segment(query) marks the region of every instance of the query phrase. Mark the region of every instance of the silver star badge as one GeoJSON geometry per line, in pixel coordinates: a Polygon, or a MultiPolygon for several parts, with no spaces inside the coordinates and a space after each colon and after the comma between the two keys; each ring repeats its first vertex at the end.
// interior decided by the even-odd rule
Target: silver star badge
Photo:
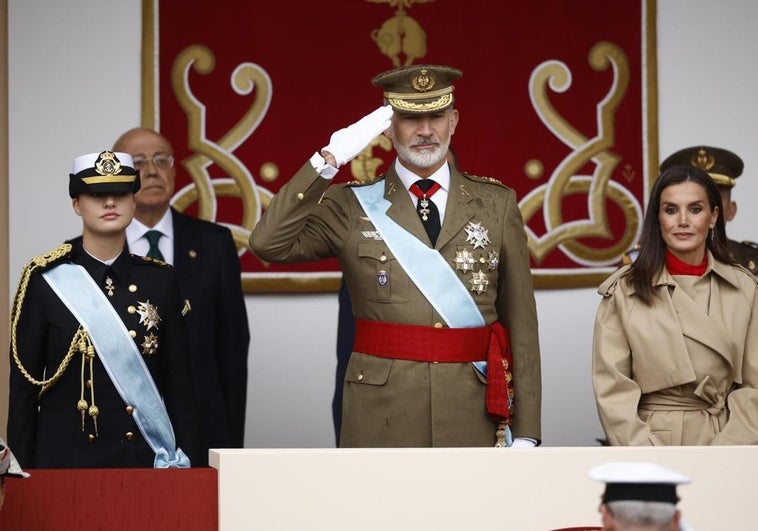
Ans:
{"type": "Polygon", "coordinates": [[[487,275],[481,271],[477,271],[472,273],[472,278],[468,281],[471,285],[471,291],[472,291],[478,294],[485,292],[489,283],[487,275]]]}
{"type": "Polygon", "coordinates": [[[488,235],[488,230],[482,227],[481,223],[477,222],[478,223],[469,222],[465,229],[467,236],[467,243],[472,244],[474,249],[480,248],[485,249],[490,242],[488,235]]]}
{"type": "Polygon", "coordinates": [[[465,272],[472,270],[476,261],[472,253],[466,249],[462,251],[456,251],[456,255],[454,261],[457,270],[465,272]]]}
{"type": "Polygon", "coordinates": [[[161,319],[157,312],[157,308],[154,306],[148,300],[145,302],[138,302],[139,306],[137,312],[140,316],[139,324],[145,324],[147,331],[154,327],[157,329],[161,319]]]}

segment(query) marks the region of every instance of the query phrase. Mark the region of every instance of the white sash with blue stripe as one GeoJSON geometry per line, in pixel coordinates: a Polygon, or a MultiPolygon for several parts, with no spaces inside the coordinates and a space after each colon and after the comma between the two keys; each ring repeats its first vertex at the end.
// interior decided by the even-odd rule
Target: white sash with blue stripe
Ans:
{"type": "Polygon", "coordinates": [[[140,353],[121,319],[100,288],[82,266],[67,263],[59,265],[43,273],[43,277],[87,332],[102,363],[123,400],[134,407],[133,416],[145,439],[156,454],[154,462],[154,468],[190,468],[190,460],[176,445],[173,429],[164,402],[140,353]]]}
{"type": "Polygon", "coordinates": [[[383,198],[384,184],[383,180],[370,185],[352,188],[365,213],[380,233],[383,240],[398,262],[422,293],[451,328],[468,328],[485,326],[485,321],[473,298],[452,268],[437,250],[429,248],[405,229],[392,220],[386,213],[392,203],[383,198]]]}

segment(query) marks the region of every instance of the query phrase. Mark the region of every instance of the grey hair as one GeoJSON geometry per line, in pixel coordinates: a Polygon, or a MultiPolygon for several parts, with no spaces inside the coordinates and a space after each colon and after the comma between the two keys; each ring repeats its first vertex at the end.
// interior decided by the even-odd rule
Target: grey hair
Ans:
{"type": "Polygon", "coordinates": [[[619,524],[624,526],[635,525],[658,526],[659,531],[665,531],[666,527],[670,524],[675,517],[676,513],[676,506],[670,503],[653,501],[622,500],[609,502],[606,505],[619,524]]]}

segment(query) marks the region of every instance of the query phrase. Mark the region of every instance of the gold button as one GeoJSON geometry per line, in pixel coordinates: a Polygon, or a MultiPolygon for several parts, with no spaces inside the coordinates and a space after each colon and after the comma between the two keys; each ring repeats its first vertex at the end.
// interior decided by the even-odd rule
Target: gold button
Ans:
{"type": "Polygon", "coordinates": [[[91,388],[92,384],[92,381],[91,380],[87,380],[85,384],[87,388],[91,388]]]}
{"type": "Polygon", "coordinates": [[[381,262],[385,262],[387,260],[387,256],[383,254],[379,257],[379,261],[381,262]]]}
{"type": "Polygon", "coordinates": [[[130,286],[129,284],[128,290],[133,293],[137,291],[137,286],[133,284],[131,284],[130,286]]]}
{"type": "Polygon", "coordinates": [[[125,409],[127,414],[132,415],[132,414],[134,410],[133,406],[127,406],[125,409]]]}
{"type": "Polygon", "coordinates": [[[359,373],[358,380],[358,381],[362,381],[364,376],[363,376],[362,372],[360,375],[359,373]]]}
{"type": "Polygon", "coordinates": [[[296,197],[297,197],[298,200],[302,201],[304,198],[304,194],[302,193],[298,193],[296,197]]]}
{"type": "Polygon", "coordinates": [[[442,328],[443,326],[444,325],[440,322],[436,322],[433,326],[435,327],[433,328],[442,328]]]}
{"type": "Polygon", "coordinates": [[[134,434],[132,432],[128,432],[125,434],[125,438],[130,441],[134,438],[134,434]]]}
{"type": "Polygon", "coordinates": [[[484,264],[486,262],[486,258],[483,256],[482,255],[479,259],[480,263],[484,264]]]}
{"type": "Polygon", "coordinates": [[[130,305],[131,306],[128,306],[127,310],[129,314],[134,314],[136,312],[136,308],[135,307],[130,305]]]}
{"type": "Polygon", "coordinates": [[[95,436],[93,434],[89,434],[88,436],[88,440],[89,442],[93,442],[95,440],[95,436]]]}
{"type": "Polygon", "coordinates": [[[132,330],[131,331],[130,329],[129,334],[132,338],[135,338],[137,335],[136,331],[132,330]]]}

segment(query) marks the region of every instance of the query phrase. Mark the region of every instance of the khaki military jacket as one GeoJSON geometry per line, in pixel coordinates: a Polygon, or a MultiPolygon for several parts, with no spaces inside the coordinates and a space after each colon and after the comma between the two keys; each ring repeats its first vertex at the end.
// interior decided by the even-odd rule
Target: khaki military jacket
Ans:
{"type": "Polygon", "coordinates": [[[602,284],[599,291],[603,297],[596,316],[593,346],[593,382],[600,419],[610,445],[681,445],[758,444],[758,293],[755,279],[744,268],[717,262],[709,252],[707,272],[701,277],[674,277],[664,269],[655,281],[655,297],[651,307],[642,303],[624,277],[630,266],[623,267],[602,284]]]}
{"type": "MultiPolygon", "coordinates": [[[[355,317],[394,323],[431,326],[445,322],[399,265],[363,211],[350,185],[332,185],[307,163],[276,195],[250,237],[252,251],[263,260],[285,264],[337,256],[350,291],[355,317]]],[[[489,284],[482,293],[471,292],[487,324],[500,320],[510,332],[514,361],[515,411],[512,428],[514,436],[540,438],[541,379],[537,321],[525,232],[514,192],[496,181],[466,176],[451,168],[451,180],[445,217],[436,246],[452,269],[459,252],[469,251],[476,257],[476,271],[485,271],[489,284]],[[471,235],[472,223],[487,231],[487,244],[481,241],[475,250],[471,235]]],[[[343,404],[342,446],[486,446],[495,443],[494,424],[485,411],[485,381],[469,363],[428,363],[382,358],[354,352],[348,365],[343,404]]],[[[384,197],[391,203],[387,215],[427,245],[431,245],[414,205],[393,168],[384,177],[384,197]]],[[[470,290],[473,271],[456,270],[460,280],[470,290]]]]}

